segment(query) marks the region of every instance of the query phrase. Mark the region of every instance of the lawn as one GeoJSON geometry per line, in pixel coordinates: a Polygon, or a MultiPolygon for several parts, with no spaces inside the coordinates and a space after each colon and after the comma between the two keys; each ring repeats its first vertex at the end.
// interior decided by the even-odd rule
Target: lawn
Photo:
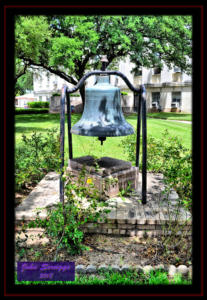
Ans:
{"type": "Polygon", "coordinates": [[[178,113],[174,112],[175,113],[169,112],[155,112],[153,113],[147,113],[147,116],[153,118],[163,119],[172,120],[177,120],[192,121],[192,114],[187,114],[176,112],[178,113]]]}
{"type": "MultiPolygon", "coordinates": [[[[72,135],[73,143],[73,156],[77,157],[85,155],[93,155],[99,157],[104,156],[108,156],[113,157],[119,159],[127,160],[127,155],[124,151],[120,144],[127,137],[117,137],[107,138],[102,147],[97,137],[88,137],[76,135],[72,135]]],[[[53,128],[57,128],[59,131],[60,125],[60,114],[31,114],[29,115],[16,115],[15,118],[16,147],[21,146],[21,135],[24,134],[28,135],[35,131],[46,134],[48,129],[53,128]]],[[[178,122],[166,122],[165,120],[157,119],[147,118],[147,132],[148,136],[151,135],[157,138],[162,138],[162,132],[166,129],[168,129],[170,134],[180,137],[184,146],[191,149],[191,139],[192,125],[178,122]]],[[[134,114],[125,117],[128,122],[133,125],[134,128],[136,128],[137,120],[137,116],[134,114]]],[[[67,122],[65,128],[65,158],[68,159],[68,150],[67,127],[67,122]]],[[[80,119],[81,115],[79,114],[72,114],[72,126],[80,119]]]]}
{"type": "Polygon", "coordinates": [[[16,272],[15,274],[15,284],[20,285],[32,285],[30,284],[37,285],[106,285],[104,286],[113,285],[170,285],[168,284],[175,285],[188,285],[192,284],[192,280],[189,278],[184,279],[180,274],[176,274],[172,279],[169,279],[167,272],[157,271],[155,273],[145,274],[147,275],[142,274],[138,275],[136,271],[129,271],[125,274],[122,274],[114,272],[101,272],[100,274],[92,275],[80,275],[76,274],[74,281],[18,281],[16,272]]]}

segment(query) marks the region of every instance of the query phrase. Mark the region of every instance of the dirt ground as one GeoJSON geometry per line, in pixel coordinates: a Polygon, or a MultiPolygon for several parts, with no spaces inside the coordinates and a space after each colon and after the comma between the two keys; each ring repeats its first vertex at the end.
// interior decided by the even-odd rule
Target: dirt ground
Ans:
{"type": "Polygon", "coordinates": [[[139,265],[152,265],[152,266],[160,264],[167,265],[172,264],[178,266],[183,264],[187,266],[191,266],[191,240],[186,237],[178,237],[168,241],[167,247],[164,247],[163,238],[159,237],[155,238],[123,237],[113,236],[109,236],[98,234],[85,234],[84,245],[88,246],[90,250],[84,250],[81,254],[73,255],[73,256],[67,253],[66,249],[60,249],[57,254],[55,243],[45,234],[44,229],[38,228],[32,228],[25,231],[26,232],[17,231],[20,228],[16,228],[16,252],[15,257],[16,261],[53,261],[56,256],[58,261],[74,261],[76,265],[81,264],[86,266],[92,264],[97,267],[105,263],[107,266],[114,265],[122,266],[127,264],[131,267],[139,265]]]}

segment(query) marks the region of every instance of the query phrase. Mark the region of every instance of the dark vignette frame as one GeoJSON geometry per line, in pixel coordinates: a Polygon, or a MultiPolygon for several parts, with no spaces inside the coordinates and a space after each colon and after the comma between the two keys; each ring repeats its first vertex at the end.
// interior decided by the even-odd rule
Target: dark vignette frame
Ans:
{"type": "MultiPolygon", "coordinates": [[[[194,201],[193,208],[193,268],[194,273],[192,286],[172,286],[162,287],[162,292],[159,286],[141,286],[135,289],[130,286],[130,290],[126,292],[126,287],[112,287],[107,290],[112,295],[124,294],[135,295],[158,295],[162,296],[176,293],[180,295],[203,295],[203,289],[203,211],[204,207],[203,202],[203,141],[203,91],[204,85],[203,72],[203,39],[204,31],[203,6],[199,5],[190,6],[184,5],[172,5],[166,9],[167,5],[160,7],[157,5],[146,7],[110,7],[110,10],[106,7],[95,7],[91,8],[85,7],[60,8],[37,7],[38,3],[36,1],[33,7],[23,7],[15,2],[9,5],[5,4],[1,12],[3,45],[3,57],[4,67],[1,71],[4,79],[4,109],[2,110],[4,123],[4,186],[5,190],[4,199],[4,210],[2,210],[4,218],[4,271],[3,276],[4,280],[4,291],[5,295],[27,295],[32,295],[36,294],[37,290],[43,295],[54,295],[56,288],[55,286],[17,286],[14,283],[13,275],[14,267],[13,255],[14,239],[13,241],[14,227],[10,225],[14,223],[14,180],[13,176],[14,172],[14,110],[13,101],[8,100],[14,97],[13,73],[14,67],[14,50],[12,46],[14,45],[14,38],[13,33],[14,27],[14,16],[17,14],[48,14],[53,13],[58,14],[109,14],[113,15],[118,14],[165,14],[169,15],[176,14],[188,14],[193,16],[193,118],[193,197],[194,201]],[[201,99],[200,106],[197,99],[201,99]]],[[[91,288],[81,286],[82,295],[98,293],[103,295],[106,291],[106,288],[95,287],[91,288]]],[[[80,291],[79,287],[75,289],[71,287],[67,290],[62,286],[58,286],[58,293],[62,294],[65,291],[68,295],[75,294],[80,291]]]]}

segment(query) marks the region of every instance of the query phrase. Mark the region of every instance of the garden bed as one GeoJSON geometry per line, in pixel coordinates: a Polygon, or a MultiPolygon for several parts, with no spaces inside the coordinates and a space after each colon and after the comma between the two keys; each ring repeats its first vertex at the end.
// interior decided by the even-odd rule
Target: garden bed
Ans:
{"type": "MultiPolygon", "coordinates": [[[[116,237],[97,234],[86,234],[85,236],[84,243],[90,250],[85,250],[80,254],[72,255],[68,254],[66,250],[60,249],[57,256],[57,261],[71,261],[75,262],[75,265],[83,265],[85,268],[90,265],[93,265],[98,268],[103,264],[110,267],[115,265],[120,268],[126,265],[132,268],[138,266],[144,266],[149,265],[154,266],[162,264],[166,267],[170,265],[174,265],[177,267],[181,265],[191,266],[191,256],[190,252],[191,244],[191,238],[182,236],[179,240],[179,246],[172,242],[168,249],[163,246],[163,237],[150,238],[140,237],[116,237]]],[[[56,256],[56,248],[53,240],[45,234],[43,229],[39,228],[28,229],[25,233],[16,231],[16,240],[19,240],[15,255],[16,261],[54,261],[54,257],[56,256]]],[[[20,227],[15,230],[21,229],[20,227]]]]}

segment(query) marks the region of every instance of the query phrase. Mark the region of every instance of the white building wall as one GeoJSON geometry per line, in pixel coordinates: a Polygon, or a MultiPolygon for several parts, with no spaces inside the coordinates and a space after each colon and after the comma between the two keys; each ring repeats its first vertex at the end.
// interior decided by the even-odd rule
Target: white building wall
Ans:
{"type": "Polygon", "coordinates": [[[38,101],[49,101],[49,100],[53,93],[57,93],[61,91],[63,84],[65,84],[70,87],[74,86],[70,84],[66,81],[60,77],[47,71],[41,69],[37,71],[36,71],[33,78],[33,82],[34,94],[38,99],[38,101]]]}
{"type": "Polygon", "coordinates": [[[182,78],[183,82],[191,82],[191,76],[184,73],[182,73],[182,78]]]}
{"type": "Polygon", "coordinates": [[[187,112],[192,113],[192,95],[191,88],[187,87],[184,87],[182,91],[182,100],[181,98],[182,108],[183,112],[187,112]]]}
{"type": "MultiPolygon", "coordinates": [[[[129,80],[131,82],[133,82],[134,77],[132,73],[131,74],[131,70],[134,66],[134,64],[130,62],[130,61],[129,57],[126,57],[126,59],[120,62],[119,65],[119,71],[125,75],[129,80]]],[[[118,80],[117,85],[120,87],[125,87],[126,85],[122,78],[118,77],[118,80]]]]}
{"type": "Polygon", "coordinates": [[[164,65],[164,66],[161,72],[161,83],[167,82],[171,82],[172,80],[172,70],[169,70],[167,66],[164,65]]]}

